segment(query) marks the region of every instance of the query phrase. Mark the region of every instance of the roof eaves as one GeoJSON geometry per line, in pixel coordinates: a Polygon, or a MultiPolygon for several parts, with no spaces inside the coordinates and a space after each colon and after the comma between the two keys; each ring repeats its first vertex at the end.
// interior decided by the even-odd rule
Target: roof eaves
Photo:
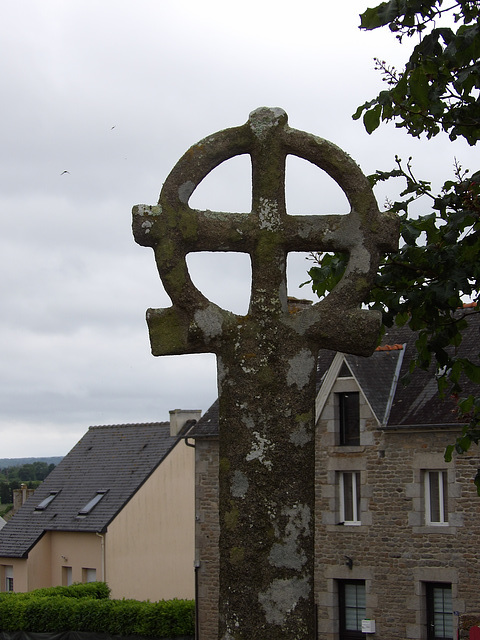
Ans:
{"type": "Polygon", "coordinates": [[[29,545],[22,552],[14,553],[16,552],[7,553],[2,553],[2,557],[7,557],[24,559],[28,558],[30,552],[38,543],[42,539],[46,532],[46,530],[44,529],[40,531],[38,536],[33,539],[29,545]]]}
{"type": "Polygon", "coordinates": [[[381,427],[386,431],[417,430],[422,430],[426,431],[433,430],[458,431],[462,429],[465,425],[460,423],[439,423],[437,424],[407,424],[385,425],[381,427]]]}
{"type": "Polygon", "coordinates": [[[318,421],[323,411],[325,404],[337,377],[344,359],[344,354],[340,352],[336,352],[334,358],[323,379],[319,390],[317,394],[315,405],[315,422],[318,421]]]}
{"type": "Polygon", "coordinates": [[[390,390],[389,396],[382,421],[381,426],[387,425],[396,391],[398,383],[400,377],[400,373],[406,348],[406,343],[402,345],[393,345],[403,352],[399,354],[399,355],[390,390]]]}

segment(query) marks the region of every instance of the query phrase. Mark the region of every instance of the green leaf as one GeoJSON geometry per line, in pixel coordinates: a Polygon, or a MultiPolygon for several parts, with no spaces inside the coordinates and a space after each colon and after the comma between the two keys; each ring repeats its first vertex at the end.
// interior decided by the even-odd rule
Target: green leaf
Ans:
{"type": "Polygon", "coordinates": [[[465,398],[459,401],[458,405],[460,409],[463,413],[468,413],[473,408],[474,398],[472,395],[467,398],[465,398]]]}
{"type": "Polygon", "coordinates": [[[398,4],[397,0],[390,0],[390,2],[384,2],[373,8],[369,8],[360,16],[361,20],[360,29],[371,30],[388,24],[398,16],[398,9],[397,11],[398,4]]]}
{"type": "Polygon", "coordinates": [[[409,76],[409,84],[410,92],[416,104],[423,108],[429,106],[429,84],[424,69],[418,66],[409,76]]]}
{"type": "Polygon", "coordinates": [[[381,105],[377,105],[372,109],[366,111],[364,115],[363,120],[366,131],[370,134],[376,129],[377,129],[380,123],[380,118],[382,109],[381,105]]]}
{"type": "Polygon", "coordinates": [[[465,358],[462,362],[465,373],[471,381],[477,384],[480,384],[480,366],[476,365],[470,361],[465,358]]]}
{"type": "Polygon", "coordinates": [[[444,458],[446,462],[451,462],[452,460],[452,455],[455,449],[454,445],[451,444],[447,446],[445,451],[444,458]]]}
{"type": "Polygon", "coordinates": [[[467,435],[465,435],[459,438],[458,438],[456,443],[455,446],[457,453],[462,454],[468,451],[472,443],[471,438],[467,435]]]}

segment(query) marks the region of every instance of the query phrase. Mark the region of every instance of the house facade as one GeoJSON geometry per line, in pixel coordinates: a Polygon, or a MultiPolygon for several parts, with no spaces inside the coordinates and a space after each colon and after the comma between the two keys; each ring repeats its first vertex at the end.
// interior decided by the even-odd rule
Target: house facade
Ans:
{"type": "MultiPolygon", "coordinates": [[[[401,381],[414,354],[414,335],[409,329],[389,330],[382,345],[369,359],[325,351],[320,354],[318,365],[318,392],[316,400],[316,556],[315,591],[319,640],[353,640],[368,637],[392,640],[438,640],[457,638],[460,617],[480,611],[480,501],[473,480],[480,463],[478,447],[446,464],[444,450],[462,432],[453,398],[439,400],[434,372],[416,371],[406,387],[401,381]]],[[[218,408],[215,403],[192,430],[196,446],[196,560],[199,576],[198,600],[200,640],[216,640],[218,607],[218,408]]],[[[470,358],[478,353],[479,314],[473,313],[461,349],[470,358]]]]}
{"type": "Polygon", "coordinates": [[[200,417],[200,412],[173,412],[171,422],[91,427],[87,433],[46,479],[0,532],[0,591],[28,591],[38,588],[99,580],[108,582],[113,598],[151,599],[194,598],[194,449],[185,446],[182,436],[182,428],[189,425],[188,420],[200,417]]]}

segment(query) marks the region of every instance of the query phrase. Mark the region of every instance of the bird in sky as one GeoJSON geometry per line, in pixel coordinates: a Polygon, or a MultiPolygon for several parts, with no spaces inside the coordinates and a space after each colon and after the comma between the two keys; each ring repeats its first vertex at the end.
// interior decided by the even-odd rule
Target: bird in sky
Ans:
{"type": "Polygon", "coordinates": [[[66,170],[65,170],[59,175],[70,174],[70,172],[66,170]]]}

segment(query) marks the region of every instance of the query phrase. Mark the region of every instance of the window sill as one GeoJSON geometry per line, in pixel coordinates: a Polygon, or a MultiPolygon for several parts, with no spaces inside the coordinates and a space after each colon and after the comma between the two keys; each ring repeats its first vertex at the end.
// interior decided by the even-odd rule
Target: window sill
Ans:
{"type": "Polygon", "coordinates": [[[444,525],[430,525],[416,526],[412,527],[412,532],[420,534],[446,534],[455,535],[457,532],[457,527],[446,524],[444,525]]]}
{"type": "Polygon", "coordinates": [[[359,453],[363,453],[366,449],[365,445],[357,445],[353,446],[349,445],[333,445],[331,452],[334,454],[338,454],[359,453]]]}

